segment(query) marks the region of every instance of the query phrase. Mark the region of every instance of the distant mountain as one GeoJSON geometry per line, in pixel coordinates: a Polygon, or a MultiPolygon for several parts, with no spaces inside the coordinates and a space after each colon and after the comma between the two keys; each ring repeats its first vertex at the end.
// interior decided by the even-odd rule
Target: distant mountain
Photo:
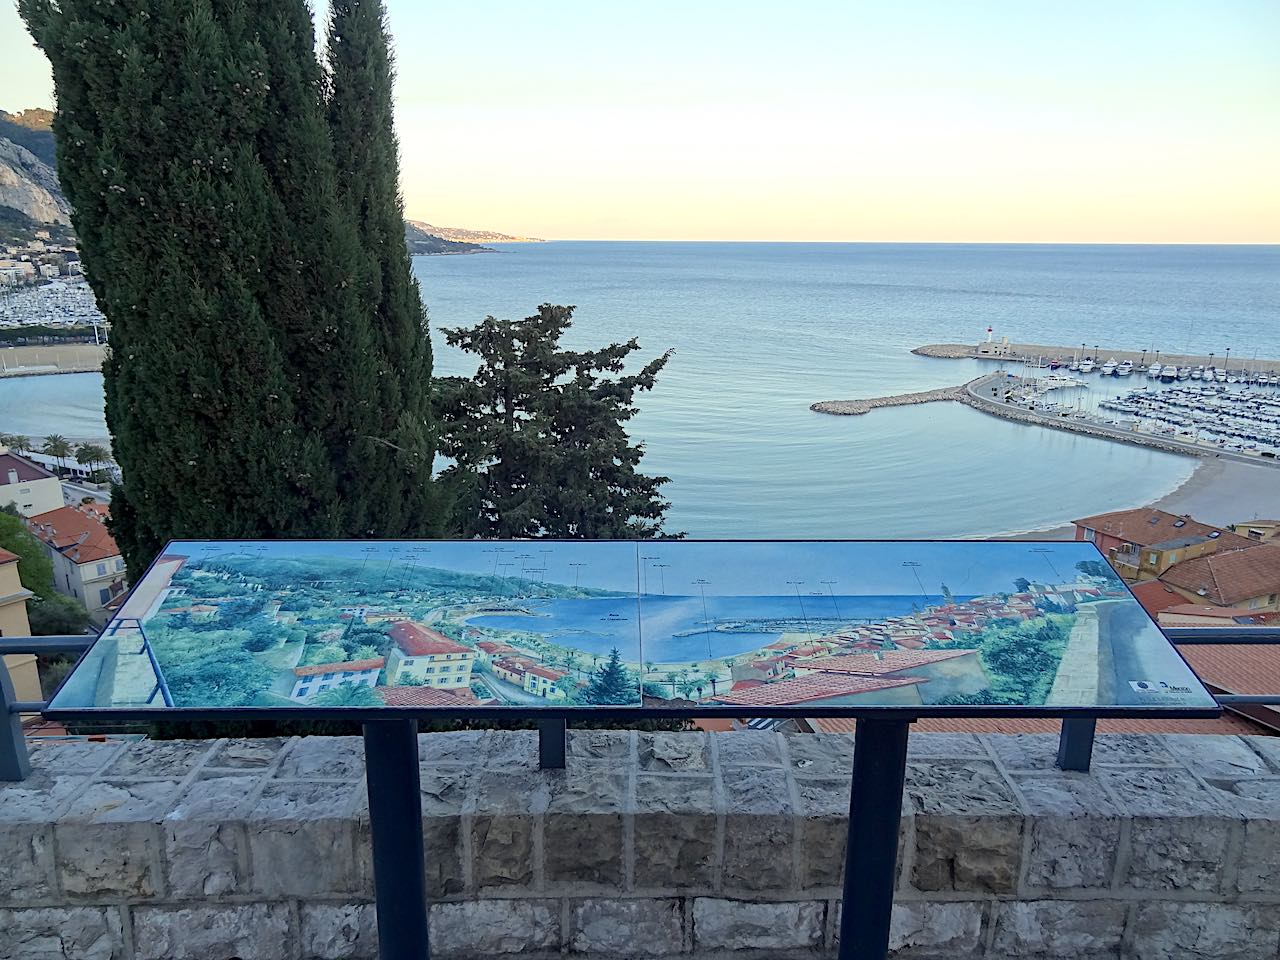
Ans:
{"type": "Polygon", "coordinates": [[[0,208],[7,208],[38,224],[70,225],[70,209],[60,190],[55,170],[29,150],[8,138],[0,137],[0,208]]]}
{"type": "Polygon", "coordinates": [[[475,243],[446,239],[426,231],[421,224],[414,221],[406,221],[405,233],[407,246],[411,255],[438,255],[494,252],[491,248],[475,243]]]}
{"type": "Polygon", "coordinates": [[[50,168],[56,169],[56,154],[55,141],[52,129],[53,112],[45,109],[31,108],[12,115],[0,109],[0,137],[11,141],[29,151],[50,168]]]}
{"type": "Polygon", "coordinates": [[[537,238],[508,235],[492,231],[485,231],[448,227],[438,227],[422,221],[409,220],[407,223],[430,235],[452,241],[469,242],[545,242],[537,238]]]}

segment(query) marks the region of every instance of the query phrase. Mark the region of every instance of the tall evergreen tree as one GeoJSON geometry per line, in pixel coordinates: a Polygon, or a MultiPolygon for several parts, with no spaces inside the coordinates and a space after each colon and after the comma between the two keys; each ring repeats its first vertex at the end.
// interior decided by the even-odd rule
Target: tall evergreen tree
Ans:
{"type": "Polygon", "coordinates": [[[275,329],[279,321],[262,296],[264,268],[277,258],[282,208],[257,152],[265,130],[289,120],[275,113],[268,74],[274,69],[246,5],[218,0],[174,0],[104,4],[96,0],[21,0],[20,11],[53,67],[58,99],[56,129],[61,184],[71,202],[86,275],[112,327],[104,375],[107,420],[125,483],[114,491],[112,528],[135,575],[168,537],[330,534],[337,482],[326,447],[297,423],[296,394],[275,329]]]}
{"type": "Polygon", "coordinates": [[[480,366],[474,378],[442,378],[438,383],[442,416],[442,451],[456,462],[440,477],[456,497],[455,524],[464,535],[507,537],[636,538],[660,536],[667,503],[658,492],[668,478],[638,472],[644,445],[630,442],[624,425],[635,413],[635,392],[651,389],[670,356],[668,352],[631,374],[622,374],[626,357],[639,348],[635,339],[592,351],[569,351],[560,348],[560,339],[571,323],[573,307],[543,304],[537,314],[519,322],[489,317],[475,327],[444,330],[447,343],[479,356],[480,366]]]}
{"type": "Polygon", "coordinates": [[[613,648],[607,660],[593,676],[583,696],[588,703],[597,704],[632,704],[639,702],[641,691],[638,679],[623,665],[618,648],[613,648]]]}
{"type": "Polygon", "coordinates": [[[406,244],[403,205],[399,190],[399,162],[392,103],[393,65],[382,0],[335,0],[331,3],[327,45],[329,76],[328,122],[334,144],[340,194],[355,218],[361,250],[360,294],[373,320],[373,340],[386,365],[381,380],[381,433],[394,451],[395,467],[378,476],[377,497],[386,504],[381,516],[389,533],[431,533],[439,528],[442,517],[430,484],[435,440],[432,419],[432,353],[425,313],[406,244]]]}

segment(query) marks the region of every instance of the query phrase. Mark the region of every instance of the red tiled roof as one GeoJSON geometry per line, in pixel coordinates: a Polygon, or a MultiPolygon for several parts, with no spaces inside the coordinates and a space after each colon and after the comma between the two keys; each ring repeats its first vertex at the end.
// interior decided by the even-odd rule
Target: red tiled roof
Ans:
{"type": "Polygon", "coordinates": [[[351,672],[380,669],[384,666],[384,659],[380,657],[363,660],[310,665],[294,668],[293,673],[297,676],[308,676],[330,672],[350,671],[351,672]]]}
{"type": "Polygon", "coordinates": [[[1159,612],[1173,606],[1185,603],[1185,598],[1157,579],[1132,585],[1131,590],[1140,604],[1153,618],[1157,616],[1159,612]]]}
{"type": "Polygon", "coordinates": [[[454,690],[447,690],[423,686],[392,686],[375,688],[376,692],[387,706],[467,706],[476,704],[476,698],[467,690],[465,696],[454,690]]]}
{"type": "Polygon", "coordinates": [[[1223,548],[1229,545],[1233,548],[1255,543],[1217,527],[1197,521],[1189,516],[1180,516],[1160,510],[1141,508],[1097,515],[1072,521],[1077,527],[1088,528],[1123,541],[1145,547],[1184,537],[1210,536],[1214,532],[1223,548]]]}
{"type": "Polygon", "coordinates": [[[389,632],[394,642],[408,656],[421,656],[472,652],[471,648],[458,643],[430,628],[414,623],[403,621],[396,623],[389,632]]]}
{"type": "Polygon", "coordinates": [[[733,689],[729,693],[710,698],[713,703],[752,705],[787,705],[880,691],[928,682],[922,678],[885,678],[836,674],[813,674],[804,677],[767,684],[746,690],[733,689]]]}
{"type": "Polygon", "coordinates": [[[0,486],[10,484],[9,472],[14,471],[17,475],[17,482],[27,482],[48,479],[56,479],[55,474],[42,466],[11,453],[2,453],[0,457],[0,486]]]}
{"type": "Polygon", "coordinates": [[[0,564],[6,564],[17,561],[20,559],[18,555],[0,547],[0,564]]]}
{"type": "Polygon", "coordinates": [[[975,654],[976,649],[939,651],[933,650],[921,650],[917,651],[899,650],[832,657],[813,660],[803,666],[827,673],[835,673],[876,676],[894,673],[935,663],[975,654]]]}
{"type": "Polygon", "coordinates": [[[120,550],[102,522],[94,512],[86,513],[72,506],[65,506],[28,518],[27,523],[31,533],[77,564],[92,562],[119,556],[120,550]]]}
{"type": "Polygon", "coordinates": [[[1251,598],[1280,593],[1280,543],[1252,544],[1248,549],[1221,551],[1177,563],[1170,567],[1159,580],[1194,593],[1219,606],[1231,606],[1251,598]]]}
{"type": "MultiPolygon", "coordinates": [[[[1097,721],[1097,732],[1105,734],[1134,733],[1193,733],[1226,735],[1271,733],[1264,726],[1225,712],[1221,717],[1214,719],[1192,720],[1159,719],[1155,720],[1133,719],[1101,719],[1097,721]]],[[[989,734],[1056,733],[1060,731],[1061,720],[1040,718],[921,718],[912,725],[912,733],[966,733],[989,734]]],[[[856,726],[856,720],[841,718],[810,718],[805,721],[818,732],[852,734],[856,726]]]]}

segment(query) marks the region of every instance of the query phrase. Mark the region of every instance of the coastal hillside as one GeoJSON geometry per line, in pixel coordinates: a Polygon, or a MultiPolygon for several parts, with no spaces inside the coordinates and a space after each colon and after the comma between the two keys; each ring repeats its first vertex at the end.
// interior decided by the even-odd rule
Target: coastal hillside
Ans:
{"type": "Polygon", "coordinates": [[[0,208],[20,214],[25,219],[40,225],[53,224],[65,225],[70,223],[70,208],[60,191],[55,170],[29,150],[8,138],[0,137],[0,208]]]}
{"type": "Polygon", "coordinates": [[[50,168],[56,168],[56,152],[55,141],[52,129],[53,111],[37,108],[31,108],[15,114],[0,110],[0,137],[8,140],[29,151],[50,168]]]}
{"type": "Polygon", "coordinates": [[[479,243],[496,242],[545,242],[538,238],[510,235],[492,231],[474,230],[462,228],[436,226],[423,221],[408,220],[408,224],[430,235],[451,241],[479,243]]]}
{"type": "Polygon", "coordinates": [[[440,255],[494,252],[491,248],[472,242],[452,240],[430,233],[413,221],[406,221],[405,228],[406,243],[411,255],[440,255]]]}

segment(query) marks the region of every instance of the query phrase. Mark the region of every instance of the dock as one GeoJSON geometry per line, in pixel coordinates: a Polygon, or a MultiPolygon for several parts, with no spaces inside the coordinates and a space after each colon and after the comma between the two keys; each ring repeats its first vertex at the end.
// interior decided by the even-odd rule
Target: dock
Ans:
{"type": "MultiPolygon", "coordinates": [[[[1038,361],[1067,363],[1080,357],[1081,347],[1007,343],[1002,340],[975,344],[930,344],[915,348],[911,352],[920,356],[948,359],[967,359],[996,360],[1008,363],[1034,363],[1038,361]]],[[[1194,367],[1200,365],[1227,366],[1226,353],[1202,354],[1168,353],[1151,350],[1122,350],[1088,343],[1085,347],[1085,355],[1093,357],[1099,365],[1111,358],[1121,362],[1128,360],[1136,364],[1158,362],[1194,367]]],[[[1230,365],[1233,370],[1280,372],[1280,360],[1239,356],[1230,357],[1230,365]]]]}

